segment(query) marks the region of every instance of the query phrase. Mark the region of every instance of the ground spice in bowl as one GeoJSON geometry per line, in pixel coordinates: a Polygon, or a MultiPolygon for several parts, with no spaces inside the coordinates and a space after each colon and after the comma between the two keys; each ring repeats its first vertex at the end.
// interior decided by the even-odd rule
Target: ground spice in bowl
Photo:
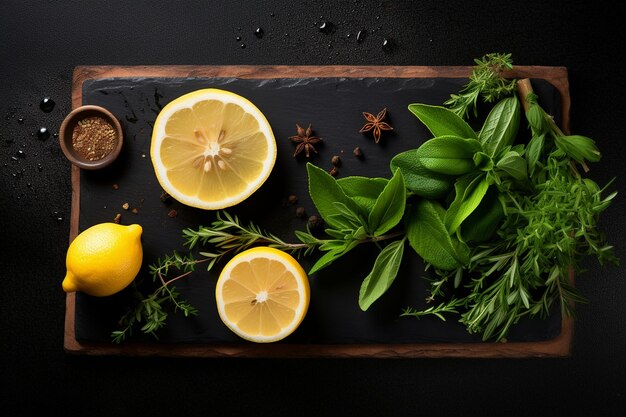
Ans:
{"type": "Polygon", "coordinates": [[[72,147],[85,159],[92,161],[96,161],[105,157],[115,149],[118,140],[116,130],[108,121],[101,117],[97,116],[93,116],[79,120],[74,127],[72,134],[72,147]]]}
{"type": "Polygon", "coordinates": [[[91,105],[84,105],[75,109],[66,116],[59,131],[59,139],[62,150],[66,157],[75,165],[83,169],[93,170],[102,168],[111,164],[119,156],[123,142],[123,131],[119,120],[108,110],[99,106],[91,105]]]}

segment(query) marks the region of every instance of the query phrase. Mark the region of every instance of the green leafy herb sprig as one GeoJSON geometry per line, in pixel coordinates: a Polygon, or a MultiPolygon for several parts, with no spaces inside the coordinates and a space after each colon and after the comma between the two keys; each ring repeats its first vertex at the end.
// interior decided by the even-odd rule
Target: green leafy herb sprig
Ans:
{"type": "MultiPolygon", "coordinates": [[[[446,268],[436,269],[440,279],[433,281],[428,301],[444,299],[439,305],[422,310],[407,308],[402,315],[419,317],[432,314],[442,318],[442,312],[460,313],[460,320],[470,333],[480,333],[484,339],[504,340],[511,326],[525,316],[548,317],[554,305],[558,305],[565,316],[574,314],[573,306],[586,300],[571,284],[571,274],[581,272],[581,261],[584,256],[593,256],[602,264],[619,262],[598,227],[599,217],[616,195],[615,191],[603,197],[610,183],[601,189],[592,179],[581,177],[575,163],[580,164],[586,172],[588,162],[599,162],[601,155],[592,139],[578,135],[565,135],[550,116],[539,106],[528,79],[518,81],[526,84],[528,93],[522,98],[527,101],[526,119],[533,135],[528,144],[512,146],[508,143],[491,155],[495,168],[486,170],[487,187],[472,187],[467,177],[457,177],[455,184],[455,198],[442,216],[446,230],[470,247],[468,261],[456,269],[446,268]],[[466,216],[460,220],[459,213],[466,216]]],[[[507,137],[496,132],[507,121],[514,117],[512,108],[506,109],[502,104],[515,98],[504,98],[495,105],[479,135],[479,139],[499,105],[502,111],[494,120],[495,137],[507,137]]],[[[417,115],[429,127],[435,119],[417,115]]],[[[458,124],[458,120],[448,115],[447,125],[458,124]]],[[[514,139],[517,134],[516,129],[511,129],[514,139]]],[[[442,172],[435,166],[429,166],[437,172],[442,172]]]]}
{"type": "MultiPolygon", "coordinates": [[[[515,96],[518,80],[504,79],[503,71],[512,68],[510,54],[489,54],[478,60],[468,85],[446,102],[449,107],[413,103],[407,107],[434,136],[417,148],[396,155],[390,162],[390,179],[353,176],[337,179],[311,163],[307,164],[309,194],[326,226],[324,238],[315,237],[309,230],[295,232],[298,243],[288,243],[252,224],[245,226],[236,218],[222,211],[210,226],[184,230],[185,245],[190,249],[201,246],[200,260],[175,254],[164,258],[151,267],[163,284],[159,295],[140,302],[125,324],[146,320],[143,331],[152,332],[162,326],[166,317],[157,306],[168,300],[177,303],[174,287],[164,292],[167,284],[188,275],[197,263],[206,261],[209,271],[219,261],[251,246],[262,244],[272,246],[300,257],[321,253],[308,273],[313,274],[332,264],[360,244],[374,244],[380,249],[370,273],[363,278],[357,301],[364,311],[385,294],[395,280],[406,251],[406,243],[435,272],[426,301],[430,304],[426,309],[405,308],[401,315],[416,317],[433,315],[444,320],[450,315],[457,315],[470,333],[480,333],[483,339],[504,340],[512,326],[524,317],[546,317],[556,305],[566,314],[572,314],[574,304],[585,299],[570,283],[570,273],[580,272],[583,256],[593,256],[602,264],[619,262],[598,227],[600,215],[616,196],[615,192],[604,195],[610,184],[601,188],[591,179],[582,177],[576,164],[587,170],[587,163],[599,161],[601,156],[593,140],[580,135],[565,135],[537,101],[532,91],[523,95],[526,123],[532,132],[528,144],[516,143],[522,121],[522,106],[515,96]],[[465,119],[471,110],[476,115],[478,98],[494,103],[480,130],[475,132],[465,119]],[[164,281],[170,267],[182,272],[170,281],[164,281]]],[[[113,335],[122,339],[126,329],[113,335]]]]}
{"type": "Polygon", "coordinates": [[[198,264],[207,263],[206,271],[210,271],[216,263],[225,257],[236,253],[254,245],[263,244],[281,249],[296,255],[308,254],[322,243],[310,235],[309,243],[286,243],[274,235],[264,231],[254,224],[243,225],[237,216],[233,216],[226,212],[218,212],[215,219],[209,227],[199,226],[197,230],[183,229],[184,245],[190,250],[198,246],[211,246],[213,251],[199,251],[200,258],[196,258],[192,252],[182,255],[176,251],[159,259],[149,268],[153,281],[161,284],[154,292],[147,296],[143,295],[134,281],[132,286],[135,303],[119,320],[120,329],[112,332],[112,342],[120,343],[132,334],[133,328],[141,324],[140,331],[158,338],[156,331],[166,325],[168,315],[166,304],[173,306],[174,312],[180,311],[186,316],[197,315],[197,309],[181,298],[173,283],[188,276],[195,271],[198,264]],[[166,278],[175,273],[173,278],[166,278]]]}
{"type": "Polygon", "coordinates": [[[165,326],[168,314],[164,307],[167,302],[172,304],[175,312],[180,310],[186,316],[197,315],[197,309],[186,301],[180,298],[180,294],[172,283],[189,275],[194,271],[196,264],[206,262],[206,258],[198,260],[191,255],[184,256],[176,252],[158,260],[156,265],[150,265],[150,273],[154,282],[158,281],[161,285],[148,296],[144,296],[139,290],[136,282],[132,283],[133,296],[136,301],[134,307],[130,308],[118,321],[121,329],[113,331],[111,335],[113,343],[122,343],[127,337],[132,335],[133,328],[139,325],[142,332],[153,336],[158,339],[156,331],[165,326]],[[166,280],[171,268],[182,272],[177,277],[166,280]]]}
{"type": "Polygon", "coordinates": [[[478,115],[477,105],[480,99],[487,103],[492,103],[515,92],[515,80],[508,79],[502,76],[502,72],[513,69],[513,62],[510,54],[490,53],[479,59],[475,59],[475,66],[470,77],[469,83],[463,87],[461,91],[457,94],[452,94],[449,100],[443,104],[447,106],[456,114],[461,117],[466,118],[471,110],[474,116],[478,115]]]}

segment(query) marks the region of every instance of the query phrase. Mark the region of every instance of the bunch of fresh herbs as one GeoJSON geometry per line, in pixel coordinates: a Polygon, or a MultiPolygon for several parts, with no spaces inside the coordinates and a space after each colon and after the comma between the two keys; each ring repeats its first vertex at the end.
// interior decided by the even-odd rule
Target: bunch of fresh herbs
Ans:
{"type": "Polygon", "coordinates": [[[602,264],[618,262],[598,226],[601,213],[609,206],[616,193],[605,194],[606,188],[579,174],[578,165],[586,171],[588,163],[600,161],[600,153],[593,140],[583,136],[564,134],[540,105],[532,92],[516,98],[518,80],[505,79],[502,72],[512,68],[511,55],[489,54],[479,59],[467,85],[442,106],[413,103],[407,107],[434,136],[417,148],[397,154],[390,162],[390,179],[353,176],[337,179],[315,165],[308,163],[309,194],[325,224],[325,235],[322,239],[308,230],[296,231],[297,243],[288,243],[252,224],[244,226],[237,217],[221,212],[210,226],[184,230],[185,245],[190,249],[201,245],[200,259],[173,253],[151,267],[153,278],[163,284],[155,293],[139,302],[119,323],[125,328],[113,333],[114,341],[122,341],[136,322],[145,321],[142,331],[152,333],[164,324],[167,315],[160,306],[168,300],[187,315],[196,313],[168,284],[192,272],[196,263],[207,262],[209,270],[223,258],[255,245],[269,245],[299,256],[322,253],[308,272],[313,274],[328,266],[360,244],[373,244],[380,248],[370,273],[363,278],[358,298],[360,308],[365,311],[386,292],[395,280],[408,244],[436,274],[426,298],[431,305],[427,309],[405,308],[401,315],[417,317],[433,315],[445,320],[447,315],[456,314],[469,332],[481,334],[483,339],[504,340],[510,328],[524,316],[546,317],[556,305],[566,314],[571,314],[575,303],[585,300],[570,281],[572,272],[580,272],[583,256],[593,256],[602,264]],[[480,97],[486,102],[495,102],[480,129],[476,132],[466,120],[470,112],[477,114],[477,102],[480,97]],[[522,125],[528,126],[532,135],[529,143],[516,143],[522,125]],[[166,282],[170,267],[182,273],[166,282]]]}

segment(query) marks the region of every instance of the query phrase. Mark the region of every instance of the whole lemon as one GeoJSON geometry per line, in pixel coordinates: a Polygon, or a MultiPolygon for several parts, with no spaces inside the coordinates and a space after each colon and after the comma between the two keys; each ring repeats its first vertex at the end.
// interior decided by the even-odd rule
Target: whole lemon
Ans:
{"type": "Polygon", "coordinates": [[[123,225],[112,223],[100,223],[86,229],[77,236],[71,243],[67,251],[66,262],[67,273],[62,283],[63,290],[68,293],[79,291],[94,296],[102,297],[114,294],[122,290],[132,282],[140,270],[143,256],[143,250],[141,240],[142,228],[139,224],[123,225]]]}

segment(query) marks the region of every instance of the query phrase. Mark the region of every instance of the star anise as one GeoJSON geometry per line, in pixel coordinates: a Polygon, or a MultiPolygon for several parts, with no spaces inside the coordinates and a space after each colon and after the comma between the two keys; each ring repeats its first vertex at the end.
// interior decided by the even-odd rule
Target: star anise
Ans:
{"type": "Polygon", "coordinates": [[[311,154],[311,152],[318,153],[314,145],[319,143],[323,140],[319,137],[311,136],[313,132],[310,123],[306,130],[300,126],[301,125],[296,124],[297,131],[297,135],[288,137],[294,142],[298,144],[293,155],[295,157],[304,151],[306,157],[309,158],[311,154]]]}
{"type": "Polygon", "coordinates": [[[362,127],[360,131],[361,133],[371,131],[373,131],[374,139],[377,144],[380,139],[382,130],[394,130],[388,123],[382,121],[386,118],[387,109],[385,108],[375,116],[372,114],[367,112],[363,112],[363,115],[368,122],[362,127]]]}

